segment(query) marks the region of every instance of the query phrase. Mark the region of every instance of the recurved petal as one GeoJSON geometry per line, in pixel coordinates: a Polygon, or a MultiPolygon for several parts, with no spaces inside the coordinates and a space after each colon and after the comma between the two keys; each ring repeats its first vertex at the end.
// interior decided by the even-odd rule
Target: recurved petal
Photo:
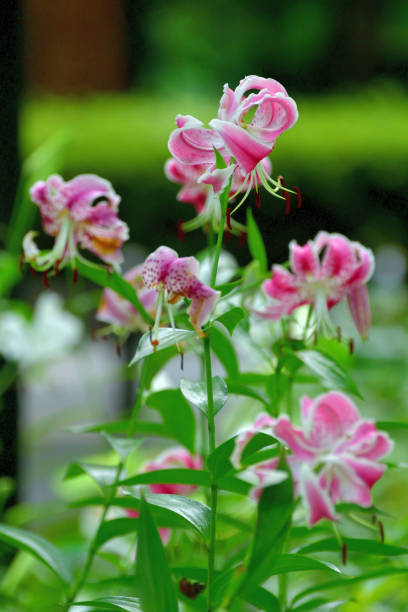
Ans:
{"type": "Polygon", "coordinates": [[[264,291],[268,296],[278,300],[294,299],[296,297],[300,302],[302,299],[297,285],[295,276],[290,272],[281,266],[279,265],[274,265],[272,271],[272,275],[271,279],[264,282],[262,286],[264,291]]]}
{"type": "Polygon", "coordinates": [[[176,295],[182,295],[185,297],[191,297],[189,294],[190,283],[192,279],[199,271],[199,264],[195,257],[185,257],[181,258],[178,258],[171,263],[166,274],[165,286],[168,291],[176,295]]]}
{"type": "Polygon", "coordinates": [[[206,322],[218,298],[220,297],[221,293],[209,287],[196,278],[192,278],[189,286],[188,295],[192,300],[191,304],[188,310],[190,321],[198,335],[202,335],[201,329],[202,325],[206,322]]]}
{"type": "Polygon", "coordinates": [[[96,200],[100,199],[105,201],[107,206],[117,211],[120,202],[120,198],[113,188],[110,182],[96,175],[90,174],[79,175],[73,179],[67,182],[61,187],[60,194],[65,201],[65,205],[70,211],[71,216],[76,220],[79,221],[86,217],[89,213],[89,209],[96,200]]]}
{"type": "Polygon", "coordinates": [[[353,427],[360,419],[359,413],[353,402],[345,395],[337,391],[333,391],[326,394],[319,396],[314,402],[309,411],[306,425],[306,429],[310,441],[313,446],[322,450],[331,450],[353,427]]]}
{"type": "Polygon", "coordinates": [[[179,115],[178,120],[179,127],[170,134],[168,145],[170,153],[180,162],[186,164],[191,164],[214,163],[215,159],[214,147],[220,150],[224,149],[222,139],[212,130],[203,127],[202,122],[190,116],[180,117],[179,115]]]}
{"type": "Polygon", "coordinates": [[[161,283],[165,281],[170,266],[178,257],[177,252],[165,246],[161,246],[148,256],[143,265],[142,277],[144,285],[149,288],[154,289],[161,283]]]}
{"type": "Polygon", "coordinates": [[[215,168],[207,171],[203,174],[202,174],[198,180],[198,183],[203,183],[212,186],[215,194],[223,191],[228,183],[230,178],[234,171],[234,166],[232,165],[226,168],[220,169],[215,168]]]}
{"type": "Polygon", "coordinates": [[[278,94],[274,96],[265,95],[263,101],[259,104],[252,121],[248,128],[250,133],[266,142],[272,143],[277,139],[280,134],[294,125],[298,118],[297,106],[294,100],[286,95],[278,94]]]}
{"type": "Polygon", "coordinates": [[[358,332],[363,339],[367,337],[371,322],[371,311],[369,297],[367,287],[366,285],[356,285],[347,294],[347,299],[350,312],[358,332]]]}
{"type": "Polygon", "coordinates": [[[309,526],[312,526],[325,517],[330,520],[337,520],[334,507],[326,490],[320,484],[318,479],[306,463],[302,467],[299,474],[298,487],[301,496],[306,507],[307,519],[309,526]]]}
{"type": "Polygon", "coordinates": [[[319,272],[319,259],[313,247],[313,243],[310,241],[303,246],[298,245],[296,241],[291,241],[289,245],[291,267],[294,273],[302,280],[310,276],[317,277],[319,272]]]}
{"type": "Polygon", "coordinates": [[[289,419],[285,414],[278,419],[273,427],[273,434],[287,445],[295,456],[299,459],[312,461],[315,459],[316,453],[319,449],[313,447],[309,440],[305,436],[303,432],[300,428],[293,426],[289,419]]]}
{"type": "Polygon", "coordinates": [[[340,283],[348,280],[354,270],[355,264],[355,258],[351,244],[347,238],[339,234],[331,234],[326,247],[321,266],[321,275],[323,279],[337,277],[340,283]]]}
{"type": "Polygon", "coordinates": [[[223,96],[221,97],[219,109],[218,114],[218,118],[222,120],[231,120],[233,117],[238,105],[235,95],[234,91],[229,88],[228,84],[225,84],[223,88],[223,96]]]}
{"type": "Polygon", "coordinates": [[[287,91],[279,82],[274,79],[261,77],[254,75],[250,75],[242,79],[239,84],[235,91],[235,95],[238,102],[243,97],[246,92],[252,89],[257,89],[261,90],[266,89],[269,93],[273,95],[277,93],[282,93],[287,96],[287,91]]]}
{"type": "Polygon", "coordinates": [[[267,156],[272,151],[274,143],[270,143],[266,144],[249,134],[246,130],[230,122],[217,119],[213,119],[209,125],[218,133],[229,152],[234,158],[241,168],[247,174],[253,170],[259,162],[267,156]]]}

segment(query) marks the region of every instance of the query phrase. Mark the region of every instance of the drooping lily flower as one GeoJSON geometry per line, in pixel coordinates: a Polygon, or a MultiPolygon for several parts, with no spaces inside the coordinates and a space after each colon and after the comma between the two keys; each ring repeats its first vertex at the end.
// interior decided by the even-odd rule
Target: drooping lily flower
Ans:
{"type": "MultiPolygon", "coordinates": [[[[193,455],[185,449],[181,447],[175,447],[165,451],[152,461],[148,462],[145,466],[143,471],[150,472],[160,470],[179,468],[199,470],[203,469],[203,463],[202,458],[198,455],[193,455]]],[[[150,484],[148,486],[152,493],[157,494],[188,495],[198,488],[196,485],[188,485],[167,483],[165,484],[150,484]]],[[[158,530],[164,545],[170,540],[171,529],[163,527],[158,530]]],[[[129,517],[137,518],[139,514],[138,511],[127,509],[126,512],[129,517]]]]}
{"type": "Polygon", "coordinates": [[[45,271],[54,266],[57,272],[78,255],[77,246],[87,249],[98,256],[106,263],[116,266],[122,261],[121,246],[128,238],[128,226],[118,218],[118,209],[120,198],[115,192],[109,182],[95,175],[88,175],[80,175],[65,183],[60,175],[52,175],[45,181],[38,181],[30,190],[31,199],[39,208],[44,229],[47,234],[55,237],[54,247],[51,251],[40,252],[34,242],[35,232],[30,231],[23,240],[23,247],[26,261],[39,271],[45,271]]]}
{"type": "MultiPolygon", "coordinates": [[[[153,331],[157,330],[160,320],[162,303],[163,299],[170,306],[183,298],[191,299],[191,303],[187,311],[192,325],[199,336],[204,336],[201,326],[205,323],[219,296],[220,292],[213,289],[201,282],[198,277],[199,263],[194,257],[187,257],[179,258],[177,252],[162,245],[148,256],[143,266],[142,276],[145,287],[156,290],[159,295],[157,302],[156,320],[153,331]]],[[[169,312],[170,318],[172,316],[170,307],[169,312]]]]}
{"type": "Polygon", "coordinates": [[[245,194],[237,207],[243,203],[252,188],[260,183],[273,195],[277,195],[280,190],[285,188],[279,180],[275,181],[268,176],[261,162],[271,153],[280,134],[294,125],[298,117],[296,102],[287,95],[285,88],[275,80],[252,75],[244,78],[235,90],[231,90],[227,83],[224,87],[224,93],[221,99],[218,117],[209,122],[210,129],[204,127],[202,122],[189,115],[176,117],[177,127],[170,136],[168,145],[171,153],[177,160],[185,164],[216,164],[214,147],[228,163],[232,156],[245,178],[239,190],[245,194]]]}
{"type": "MultiPolygon", "coordinates": [[[[139,330],[143,331],[147,331],[147,326],[137,309],[128,301],[111,289],[104,289],[102,295],[101,302],[96,314],[96,319],[109,324],[116,328],[131,331],[139,330]]],[[[157,292],[144,286],[142,278],[143,264],[140,264],[125,272],[124,277],[134,288],[142,305],[150,316],[154,317],[156,313],[156,304],[158,296],[157,292]]]]}
{"type": "Polygon", "coordinates": [[[369,420],[362,420],[357,408],[349,398],[340,392],[330,392],[314,399],[303,397],[301,403],[301,427],[295,427],[287,416],[281,416],[273,427],[273,434],[288,446],[292,453],[288,459],[298,490],[307,508],[308,520],[310,526],[325,517],[336,521],[335,504],[340,500],[354,503],[366,508],[372,504],[371,489],[384,473],[387,467],[377,461],[393,450],[393,443],[387,433],[377,430],[375,423],[369,420]]]}
{"type": "Polygon", "coordinates": [[[257,310],[257,314],[267,319],[277,320],[304,304],[313,304],[319,325],[326,324],[329,328],[333,327],[328,316],[328,311],[346,297],[348,302],[351,314],[359,334],[364,338],[368,332],[370,324],[370,306],[366,284],[373,274],[374,268],[374,257],[372,251],[359,243],[350,241],[344,235],[319,232],[314,240],[302,246],[293,241],[289,245],[290,255],[289,259],[291,271],[279,265],[273,265],[272,278],[264,283],[263,288],[266,294],[276,301],[263,312],[257,310]]]}
{"type": "MultiPolygon", "coordinates": [[[[245,175],[238,165],[227,167],[223,169],[217,169],[215,164],[199,164],[187,165],[173,158],[168,160],[165,165],[165,174],[170,181],[183,185],[176,197],[179,201],[193,204],[197,213],[197,217],[182,224],[183,231],[190,231],[211,224],[216,232],[220,229],[221,218],[221,207],[217,195],[224,190],[232,175],[230,194],[232,200],[239,193],[246,179],[245,175]]],[[[246,231],[246,227],[231,218],[226,228],[236,235],[246,231]]],[[[265,175],[270,176],[272,167],[270,160],[266,156],[261,162],[265,175]]],[[[256,189],[260,184],[260,180],[256,181],[256,189]]]]}

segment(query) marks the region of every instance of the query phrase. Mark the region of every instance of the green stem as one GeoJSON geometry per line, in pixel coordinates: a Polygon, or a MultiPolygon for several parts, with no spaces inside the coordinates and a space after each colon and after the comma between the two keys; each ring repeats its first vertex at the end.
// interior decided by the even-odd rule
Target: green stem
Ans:
{"type": "MultiPolygon", "coordinates": [[[[213,610],[212,604],[213,600],[213,587],[215,560],[216,530],[216,521],[217,505],[218,489],[212,474],[211,475],[211,504],[210,527],[210,541],[208,559],[207,601],[207,608],[208,612],[213,610]]],[[[208,402],[207,412],[209,445],[209,453],[211,454],[215,449],[215,421],[211,362],[210,341],[209,336],[206,336],[203,341],[204,345],[205,371],[207,394],[207,404],[208,402]]]]}
{"type": "MultiPolygon", "coordinates": [[[[107,513],[116,495],[118,485],[125,462],[121,460],[117,466],[115,477],[109,492],[106,496],[102,514],[95,533],[90,543],[84,565],[73,585],[67,599],[66,610],[75,599],[86,580],[99,546],[98,545],[98,537],[106,518],[107,513]]],[[[142,366],[140,381],[135,402],[133,409],[131,418],[129,422],[127,433],[127,437],[131,437],[134,431],[136,419],[142,405],[143,395],[144,389],[146,385],[147,376],[149,368],[149,357],[146,357],[142,366]]]]}
{"type": "Polygon", "coordinates": [[[213,288],[216,284],[216,278],[217,274],[220,255],[222,247],[223,236],[224,232],[224,226],[225,220],[224,222],[225,213],[221,217],[221,221],[216,243],[214,259],[212,271],[210,285],[213,288]]]}

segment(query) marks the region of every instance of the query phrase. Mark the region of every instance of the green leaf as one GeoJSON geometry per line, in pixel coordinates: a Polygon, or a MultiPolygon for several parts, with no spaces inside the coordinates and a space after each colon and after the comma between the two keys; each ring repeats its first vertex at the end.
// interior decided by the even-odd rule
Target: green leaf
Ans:
{"type": "Polygon", "coordinates": [[[335,565],[295,553],[296,554],[283,554],[278,557],[271,570],[271,575],[285,574],[290,572],[305,571],[327,571],[341,573],[341,572],[335,565]]]}
{"type": "Polygon", "coordinates": [[[209,331],[211,347],[216,356],[223,366],[228,376],[232,378],[237,378],[239,375],[239,366],[235,351],[230,341],[220,330],[213,326],[209,331]]]}
{"type": "Polygon", "coordinates": [[[17,257],[9,253],[5,252],[0,252],[0,296],[4,296],[11,290],[13,286],[19,282],[21,275],[19,268],[19,263],[17,257]]]}
{"type": "MultiPolygon", "coordinates": [[[[182,393],[186,400],[198,408],[206,415],[208,406],[206,382],[197,381],[190,381],[184,378],[180,380],[180,388],[182,393]]],[[[214,413],[217,414],[224,406],[228,398],[228,389],[224,380],[218,376],[212,377],[213,388],[214,413]]]]}
{"type": "MultiPolygon", "coordinates": [[[[167,512],[159,512],[159,516],[165,518],[169,513],[175,515],[184,519],[184,524],[194,528],[203,538],[208,539],[209,533],[210,509],[204,504],[195,500],[180,495],[160,494],[155,494],[145,493],[145,500],[149,505],[153,511],[153,507],[162,509],[167,512]]],[[[125,489],[126,500],[130,500],[139,501],[138,507],[140,510],[140,492],[136,493],[125,489]]]]}
{"type": "MultiPolygon", "coordinates": [[[[381,543],[374,540],[342,537],[342,541],[346,544],[348,552],[349,551],[378,555],[392,556],[408,554],[408,548],[381,543]]],[[[341,553],[341,548],[336,538],[326,538],[301,547],[296,552],[307,554],[308,553],[322,551],[337,551],[341,553]]]]}
{"type": "Polygon", "coordinates": [[[334,601],[323,598],[316,598],[306,602],[295,608],[291,608],[291,612],[302,612],[320,610],[331,610],[329,611],[337,610],[341,606],[345,604],[348,600],[340,600],[334,601]]]}
{"type": "Polygon", "coordinates": [[[142,612],[142,608],[140,606],[140,599],[133,597],[114,596],[110,597],[100,598],[99,599],[87,601],[70,603],[70,606],[87,606],[92,607],[93,610],[102,611],[114,611],[121,610],[127,612],[142,612]]]}
{"type": "Polygon", "coordinates": [[[388,421],[378,421],[377,420],[376,425],[378,429],[388,431],[393,434],[395,430],[400,431],[408,431],[408,422],[388,421]]]}
{"type": "Polygon", "coordinates": [[[192,340],[196,338],[196,334],[194,331],[188,330],[168,328],[159,328],[157,334],[157,339],[159,343],[157,346],[153,346],[151,342],[151,336],[150,332],[146,332],[140,339],[134,356],[129,365],[132,365],[149,355],[151,355],[176,344],[188,340],[192,340]]]}
{"type": "Polygon", "coordinates": [[[139,526],[136,565],[136,581],[139,591],[141,608],[146,612],[177,612],[178,608],[177,600],[166,554],[159,533],[152,517],[146,500],[142,497],[140,501],[139,518],[139,526]]]}
{"type": "Polygon", "coordinates": [[[272,445],[276,445],[278,442],[276,438],[264,432],[258,432],[251,438],[244,448],[241,457],[241,461],[244,466],[253,455],[258,451],[272,445]]]}
{"type": "MultiPolygon", "coordinates": [[[[127,420],[116,421],[116,422],[97,424],[90,424],[74,426],[69,427],[67,430],[73,433],[99,433],[103,431],[112,433],[125,434],[129,428],[129,421],[127,420]]],[[[134,433],[141,434],[148,436],[156,436],[169,437],[165,427],[162,423],[143,421],[139,421],[133,424],[133,429],[134,433]]]]}
{"type": "Polygon", "coordinates": [[[138,311],[147,324],[153,324],[154,322],[152,318],[147,312],[141,303],[134,288],[121,276],[115,270],[109,270],[103,266],[77,257],[74,261],[80,275],[105,288],[109,288],[130,302],[138,311]]]}
{"type": "Polygon", "coordinates": [[[213,149],[215,154],[216,162],[216,168],[218,169],[222,169],[227,168],[227,164],[224,159],[223,157],[216,147],[213,144],[213,149]]]}
{"type": "Polygon", "coordinates": [[[0,526],[0,540],[12,546],[30,553],[38,559],[44,564],[63,582],[68,586],[72,581],[72,570],[69,562],[56,547],[40,536],[18,528],[2,524],[0,526]]]}
{"type": "Polygon", "coordinates": [[[218,479],[230,471],[234,469],[230,460],[230,457],[235,447],[236,435],[220,445],[211,453],[207,456],[207,463],[209,470],[213,473],[215,478],[218,479]]]}
{"type": "Polygon", "coordinates": [[[325,388],[343,391],[347,393],[351,393],[362,399],[362,397],[353,380],[345,369],[329,355],[317,349],[305,350],[296,352],[296,356],[318,376],[321,383],[325,388]]]}
{"type": "Polygon", "coordinates": [[[101,547],[105,543],[111,539],[135,532],[138,530],[138,518],[134,517],[135,518],[120,518],[109,520],[104,522],[98,532],[96,540],[96,544],[97,548],[101,547]]]}
{"type": "Polygon", "coordinates": [[[238,381],[228,378],[226,382],[228,388],[229,394],[239,395],[252,398],[260,402],[266,406],[269,406],[270,403],[267,398],[263,396],[260,392],[256,391],[250,387],[238,381]]]}
{"type": "Polygon", "coordinates": [[[170,469],[157,470],[141,473],[122,480],[119,484],[128,486],[132,485],[151,484],[179,484],[203,486],[208,486],[210,483],[210,476],[208,472],[201,470],[178,468],[168,468],[170,469]]]}
{"type": "Polygon", "coordinates": [[[241,320],[246,317],[245,312],[242,308],[238,307],[234,307],[219,316],[215,320],[224,325],[230,334],[232,335],[236,327],[241,320]]]}
{"type": "Polygon", "coordinates": [[[150,394],[147,399],[146,403],[148,407],[157,410],[162,416],[164,426],[168,435],[177,440],[193,453],[195,449],[195,438],[196,424],[194,414],[190,406],[179,389],[169,389],[150,394]]]}
{"type": "Polygon", "coordinates": [[[140,446],[141,441],[130,438],[115,438],[111,436],[106,432],[102,431],[101,433],[113,450],[119,455],[123,462],[127,459],[130,454],[140,446]]]}
{"type": "Polygon", "coordinates": [[[247,210],[248,242],[250,252],[253,258],[259,262],[262,271],[267,271],[267,257],[265,248],[262,236],[256,223],[253,217],[252,212],[249,207],[247,210]]]}
{"type": "Polygon", "coordinates": [[[89,464],[81,462],[76,462],[71,464],[70,465],[63,479],[66,480],[86,474],[94,481],[103,492],[106,488],[112,486],[115,482],[117,478],[118,466],[110,466],[94,464],[89,464]]]}
{"type": "Polygon", "coordinates": [[[150,355],[149,362],[148,372],[146,374],[145,384],[146,390],[150,388],[152,381],[154,377],[164,366],[168,361],[179,354],[176,346],[170,346],[167,348],[163,348],[157,352],[150,355]]]}
{"type": "Polygon", "coordinates": [[[279,484],[264,489],[258,505],[258,513],[247,570],[243,580],[242,588],[264,582],[273,572],[274,565],[277,561],[288,533],[291,521],[294,504],[293,497],[293,483],[288,469],[281,462],[278,467],[284,467],[288,472],[288,478],[279,484]]]}
{"type": "Polygon", "coordinates": [[[256,608],[256,609],[263,610],[266,612],[281,612],[281,606],[278,598],[269,591],[263,587],[250,585],[244,589],[242,594],[242,598],[256,608]]]}

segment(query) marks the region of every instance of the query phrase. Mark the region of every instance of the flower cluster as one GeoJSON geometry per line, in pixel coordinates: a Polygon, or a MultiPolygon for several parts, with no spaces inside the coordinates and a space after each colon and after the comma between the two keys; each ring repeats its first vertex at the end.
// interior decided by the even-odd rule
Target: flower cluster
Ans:
{"type": "Polygon", "coordinates": [[[326,232],[319,232],[315,238],[302,246],[293,241],[289,245],[290,254],[289,259],[291,271],[279,265],[273,265],[272,278],[264,283],[263,288],[266,294],[275,301],[264,311],[256,311],[263,318],[275,320],[287,315],[300,306],[306,304],[313,304],[319,325],[326,324],[330,329],[331,325],[326,312],[346,297],[357,330],[363,338],[367,335],[370,324],[370,307],[366,284],[373,274],[374,268],[374,257],[372,251],[357,242],[352,242],[340,234],[330,234],[326,232]]]}
{"type": "Polygon", "coordinates": [[[170,318],[172,318],[171,305],[183,298],[191,299],[191,303],[187,311],[192,325],[199,336],[204,336],[201,327],[206,321],[220,293],[206,285],[198,279],[199,263],[194,257],[185,257],[179,258],[177,252],[165,246],[161,246],[148,256],[143,266],[142,277],[145,286],[158,292],[156,320],[154,330],[158,327],[160,320],[162,299],[168,304],[170,318]]]}
{"type": "MultiPolygon", "coordinates": [[[[148,472],[169,469],[179,468],[199,470],[203,469],[203,462],[201,456],[192,454],[182,447],[167,449],[152,461],[148,462],[145,466],[143,471],[148,472]]],[[[189,495],[197,489],[197,485],[165,484],[156,484],[149,485],[149,489],[155,494],[189,495]]],[[[158,530],[165,545],[169,540],[171,533],[170,528],[163,527],[158,530]]],[[[129,517],[138,518],[138,511],[127,509],[126,512],[129,517]]]]}
{"type": "Polygon", "coordinates": [[[38,181],[30,190],[31,199],[39,208],[44,229],[47,234],[56,238],[53,250],[41,253],[34,241],[35,232],[31,231],[24,238],[23,245],[25,260],[42,272],[54,267],[57,273],[69,262],[73,262],[78,255],[77,246],[79,245],[101,258],[106,263],[116,266],[122,262],[121,246],[129,237],[127,225],[117,217],[120,198],[115,192],[109,182],[95,175],[88,174],[78,176],[66,183],[60,175],[52,175],[45,181],[38,181]]]}
{"type": "MultiPolygon", "coordinates": [[[[384,473],[387,466],[377,463],[379,459],[391,452],[393,443],[385,432],[378,431],[374,422],[361,419],[358,409],[348,397],[339,392],[330,392],[315,398],[303,397],[301,401],[301,427],[294,426],[286,414],[276,419],[262,415],[251,428],[239,434],[233,457],[235,466],[239,466],[242,452],[246,445],[255,434],[265,430],[286,445],[291,451],[288,461],[295,484],[295,493],[300,495],[306,507],[309,526],[324,518],[337,520],[335,504],[339,501],[351,502],[366,508],[372,505],[371,489],[384,473]]],[[[277,467],[278,461],[271,461],[269,468],[273,470],[277,467]]],[[[259,485],[263,484],[262,479],[258,479],[259,485]]],[[[257,466],[253,469],[255,476],[257,466]]]]}
{"type": "MultiPolygon", "coordinates": [[[[298,117],[296,103],[287,93],[284,87],[276,80],[252,75],[243,79],[234,91],[226,83],[221,100],[217,118],[212,119],[209,123],[210,128],[205,128],[202,122],[189,115],[179,115],[176,119],[177,128],[170,135],[168,146],[174,160],[167,161],[166,172],[170,179],[184,185],[179,195],[179,200],[191,202],[199,207],[203,222],[211,216],[219,225],[219,213],[203,215],[203,205],[210,207],[208,196],[201,185],[212,185],[214,195],[220,193],[232,179],[229,199],[233,199],[240,193],[245,194],[233,212],[241,205],[253,187],[257,194],[260,184],[275,196],[282,189],[286,189],[283,182],[274,180],[270,177],[271,167],[268,158],[280,134],[294,125],[298,117]],[[225,162],[226,168],[217,168],[216,149],[225,162]],[[190,166],[191,170],[183,170],[180,164],[190,166]]],[[[203,223],[201,221],[186,227],[192,229],[203,223]]]]}

